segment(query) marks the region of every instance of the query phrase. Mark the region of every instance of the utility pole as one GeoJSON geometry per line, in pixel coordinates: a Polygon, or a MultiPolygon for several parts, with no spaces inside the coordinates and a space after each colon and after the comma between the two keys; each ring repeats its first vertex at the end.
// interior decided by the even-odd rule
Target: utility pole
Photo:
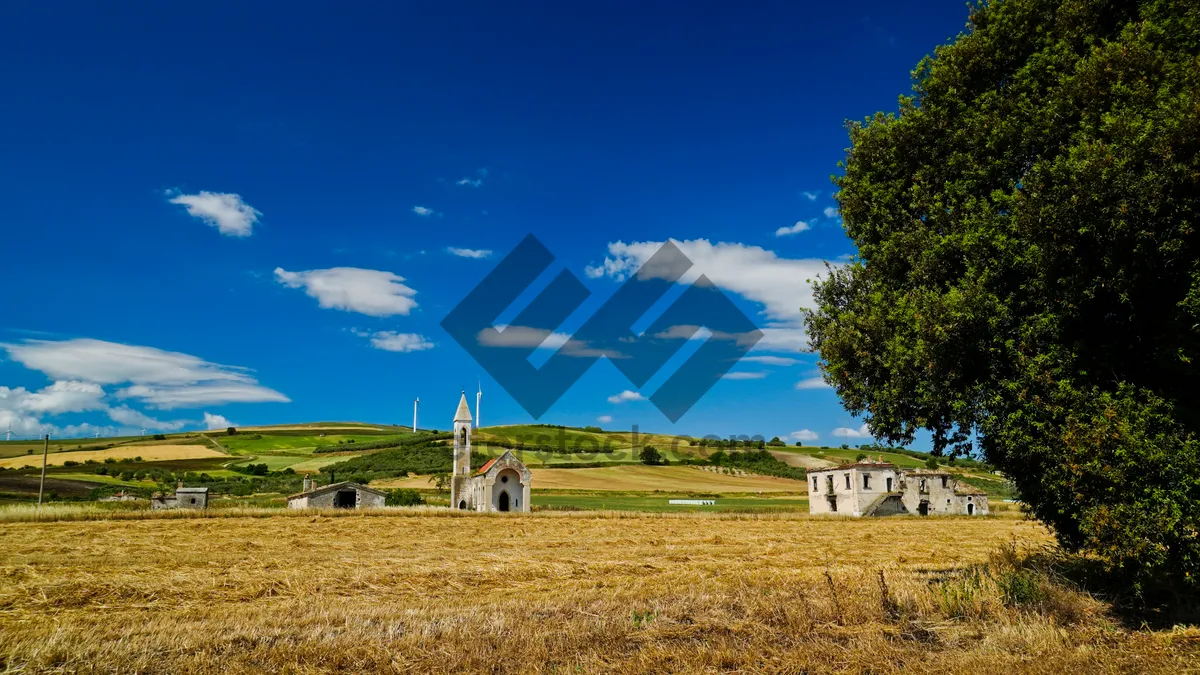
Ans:
{"type": "Polygon", "coordinates": [[[38,502],[38,509],[42,505],[45,479],[46,475],[48,449],[49,441],[49,434],[44,434],[44,440],[43,463],[42,465],[41,476],[39,487],[38,502]]]}

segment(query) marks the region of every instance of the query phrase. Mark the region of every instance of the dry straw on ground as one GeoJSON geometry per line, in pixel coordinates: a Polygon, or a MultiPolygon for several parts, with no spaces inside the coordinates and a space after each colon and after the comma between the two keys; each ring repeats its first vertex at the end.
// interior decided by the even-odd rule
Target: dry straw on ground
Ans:
{"type": "Polygon", "coordinates": [[[73,521],[40,522],[11,510],[0,516],[0,672],[73,671],[167,673],[316,672],[845,672],[1028,673],[1180,671],[1194,666],[1200,653],[1197,631],[1128,632],[1106,617],[1103,604],[1018,567],[1012,549],[1048,543],[1045,531],[1026,520],[977,518],[860,520],[771,517],[551,514],[476,516],[426,510],[332,516],[328,513],[222,512],[219,517],[123,515],[118,521],[95,509],[73,521]],[[989,555],[1008,546],[1009,556],[989,555]]]}

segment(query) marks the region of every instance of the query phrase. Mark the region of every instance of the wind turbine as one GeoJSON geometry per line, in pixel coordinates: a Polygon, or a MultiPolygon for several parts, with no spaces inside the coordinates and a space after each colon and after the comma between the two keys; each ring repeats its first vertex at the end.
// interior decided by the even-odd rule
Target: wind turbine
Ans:
{"type": "Polygon", "coordinates": [[[419,397],[414,400],[413,417],[413,425],[412,430],[414,434],[417,432],[418,419],[419,397]]]}
{"type": "Polygon", "coordinates": [[[144,426],[141,430],[141,435],[144,436],[146,435],[146,429],[144,426]]]}
{"type": "Polygon", "coordinates": [[[482,395],[481,388],[481,382],[477,381],[477,393],[476,397],[475,420],[475,426],[477,430],[480,426],[480,404],[482,395]]]}
{"type": "Polygon", "coordinates": [[[11,421],[8,426],[7,432],[6,441],[11,441],[12,430],[11,425],[11,421]]]}

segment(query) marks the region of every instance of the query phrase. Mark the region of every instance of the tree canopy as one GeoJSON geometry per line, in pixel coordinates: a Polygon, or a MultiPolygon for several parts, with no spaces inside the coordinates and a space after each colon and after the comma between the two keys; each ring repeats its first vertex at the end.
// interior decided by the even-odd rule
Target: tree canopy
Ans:
{"type": "Polygon", "coordinates": [[[1200,348],[1200,260],[1196,230],[1200,200],[1200,3],[1187,0],[1001,0],[973,7],[966,31],[922,61],[914,72],[913,94],[901,98],[898,111],[851,123],[844,175],[835,178],[841,215],[859,256],[816,283],[817,308],[806,317],[814,347],[820,351],[826,375],[850,412],[865,414],[873,435],[906,444],[921,428],[934,434],[935,453],[961,454],[978,445],[987,459],[1011,477],[1031,513],[1050,525],[1066,548],[1090,550],[1135,585],[1167,579],[1200,586],[1200,387],[1195,386],[1200,348]]]}

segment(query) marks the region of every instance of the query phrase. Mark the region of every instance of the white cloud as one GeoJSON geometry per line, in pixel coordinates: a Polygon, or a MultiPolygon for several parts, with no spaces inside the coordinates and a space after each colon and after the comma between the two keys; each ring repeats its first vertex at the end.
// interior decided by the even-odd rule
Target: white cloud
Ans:
{"type": "Polygon", "coordinates": [[[402,333],[391,331],[379,331],[374,333],[356,332],[361,337],[369,337],[371,345],[377,349],[395,352],[411,352],[432,349],[435,345],[422,335],[415,333],[402,333]]]}
{"type": "MultiPolygon", "coordinates": [[[[692,283],[701,273],[718,287],[738,294],[763,305],[766,316],[774,321],[798,321],[802,319],[801,307],[815,307],[811,282],[825,275],[826,261],[819,259],[790,259],[778,257],[774,252],[741,243],[711,243],[706,239],[681,241],[671,240],[694,265],[681,279],[681,283],[692,283]]],[[[608,245],[609,255],[599,266],[589,266],[585,272],[592,278],[608,276],[621,281],[643,265],[662,246],[663,242],[615,242],[608,245]]],[[[655,271],[642,271],[656,276],[655,271]]]]}
{"type": "Polygon", "coordinates": [[[794,365],[800,361],[796,359],[785,357],[761,355],[753,355],[742,357],[739,361],[746,362],[750,362],[761,363],[766,365],[787,366],[794,365]]]}
{"type": "Polygon", "coordinates": [[[596,421],[603,424],[611,423],[613,421],[613,417],[609,415],[603,415],[598,417],[596,421]]]}
{"type": "Polygon", "coordinates": [[[776,237],[786,236],[806,231],[810,229],[809,224],[805,221],[798,221],[792,226],[787,226],[778,228],[775,233],[776,237]]]}
{"type": "Polygon", "coordinates": [[[410,210],[417,215],[424,217],[429,217],[435,214],[434,210],[424,206],[415,206],[410,210]]]}
{"type": "Polygon", "coordinates": [[[317,299],[320,307],[355,312],[378,317],[397,315],[408,315],[417,304],[413,297],[418,292],[402,283],[405,279],[391,272],[347,267],[291,272],[277,267],[274,272],[277,282],[292,288],[303,288],[308,296],[317,299]]]}
{"type": "MultiPolygon", "coordinates": [[[[564,356],[581,357],[598,357],[606,354],[603,350],[590,349],[586,342],[573,339],[569,334],[525,326],[512,326],[501,324],[480,330],[477,336],[478,343],[482,346],[532,349],[560,350],[564,356]]],[[[606,355],[612,358],[620,358],[621,354],[609,351],[606,355]]]]}
{"type": "Polygon", "coordinates": [[[181,386],[162,386],[134,385],[116,392],[116,396],[121,399],[136,398],[153,407],[164,409],[233,403],[291,402],[289,398],[278,392],[258,384],[243,382],[212,382],[181,386]]]}
{"type": "Polygon", "coordinates": [[[181,194],[176,191],[170,191],[169,203],[184,205],[189,215],[199,219],[211,226],[216,227],[223,236],[246,237],[251,235],[254,227],[262,213],[243,201],[239,194],[202,191],[195,194],[181,194]]]}
{"type": "Polygon", "coordinates": [[[447,253],[455,256],[476,259],[483,259],[491,256],[494,251],[487,249],[475,249],[451,247],[446,248],[447,253]]]}
{"type": "Polygon", "coordinates": [[[188,423],[184,421],[175,421],[167,422],[158,420],[126,406],[120,406],[108,409],[107,414],[114,421],[127,426],[156,430],[176,431],[184,427],[188,423]]]}
{"type": "Polygon", "coordinates": [[[457,185],[463,186],[480,187],[482,184],[482,179],[472,179],[468,177],[465,177],[456,182],[457,185]]]}
{"type": "MultiPolygon", "coordinates": [[[[742,296],[763,306],[762,312],[768,319],[761,328],[764,337],[754,347],[755,351],[806,351],[809,347],[803,324],[801,308],[814,308],[812,282],[823,277],[826,272],[826,260],[812,258],[798,259],[779,258],[774,252],[741,243],[712,243],[704,239],[683,241],[671,240],[694,265],[681,279],[681,283],[692,283],[701,273],[722,289],[742,296]]],[[[644,264],[661,246],[663,242],[613,242],[608,245],[609,254],[600,265],[586,267],[586,274],[592,278],[609,277],[622,281],[644,264]]],[[[653,270],[641,270],[641,274],[665,276],[653,270]]]]}
{"type": "Polygon", "coordinates": [[[813,376],[801,380],[796,383],[795,389],[800,390],[817,389],[830,388],[829,384],[825,382],[824,378],[820,376],[813,376]]]}
{"type": "Polygon", "coordinates": [[[612,404],[617,404],[629,401],[641,401],[646,399],[639,393],[629,390],[625,390],[620,393],[607,398],[607,401],[612,404]]]}
{"type": "Polygon", "coordinates": [[[829,206],[825,208],[823,212],[826,218],[834,218],[838,216],[838,212],[836,207],[829,206]]]}
{"type": "Polygon", "coordinates": [[[815,201],[819,197],[820,193],[819,191],[803,191],[803,196],[810,201],[815,201]]]}
{"type": "Polygon", "coordinates": [[[195,356],[145,347],[84,338],[60,341],[31,340],[20,343],[0,344],[9,354],[10,358],[28,368],[40,371],[53,378],[82,380],[102,384],[117,384],[125,382],[165,384],[182,384],[214,380],[252,381],[244,369],[207,362],[195,356]]]}
{"type": "Polygon", "coordinates": [[[853,429],[844,427],[837,428],[832,431],[832,435],[836,437],[849,438],[867,438],[871,437],[867,424],[865,423],[857,429],[853,429]]]}
{"type": "Polygon", "coordinates": [[[208,362],[194,356],[146,347],[79,338],[61,341],[36,340],[13,344],[0,344],[13,361],[54,378],[71,382],[58,382],[32,396],[34,410],[51,413],[104,408],[101,384],[131,384],[117,393],[118,398],[136,398],[162,408],[179,407],[192,403],[214,404],[230,402],[290,401],[285,395],[260,385],[245,369],[208,362]]]}
{"type": "Polygon", "coordinates": [[[34,415],[78,412],[105,409],[103,400],[105,393],[98,384],[78,381],[57,381],[37,392],[28,392],[24,388],[10,389],[6,387],[0,387],[0,407],[11,407],[34,415]]]}
{"type": "Polygon", "coordinates": [[[789,436],[795,440],[802,441],[815,441],[819,439],[819,434],[807,429],[793,432],[789,436]]]}
{"type": "Polygon", "coordinates": [[[203,424],[206,429],[211,430],[222,430],[231,427],[236,427],[237,425],[225,417],[221,415],[204,412],[203,424]]]}
{"type": "Polygon", "coordinates": [[[769,373],[760,371],[756,372],[746,371],[734,371],[725,373],[722,377],[722,379],[733,380],[745,380],[762,379],[766,377],[769,373]]]}

